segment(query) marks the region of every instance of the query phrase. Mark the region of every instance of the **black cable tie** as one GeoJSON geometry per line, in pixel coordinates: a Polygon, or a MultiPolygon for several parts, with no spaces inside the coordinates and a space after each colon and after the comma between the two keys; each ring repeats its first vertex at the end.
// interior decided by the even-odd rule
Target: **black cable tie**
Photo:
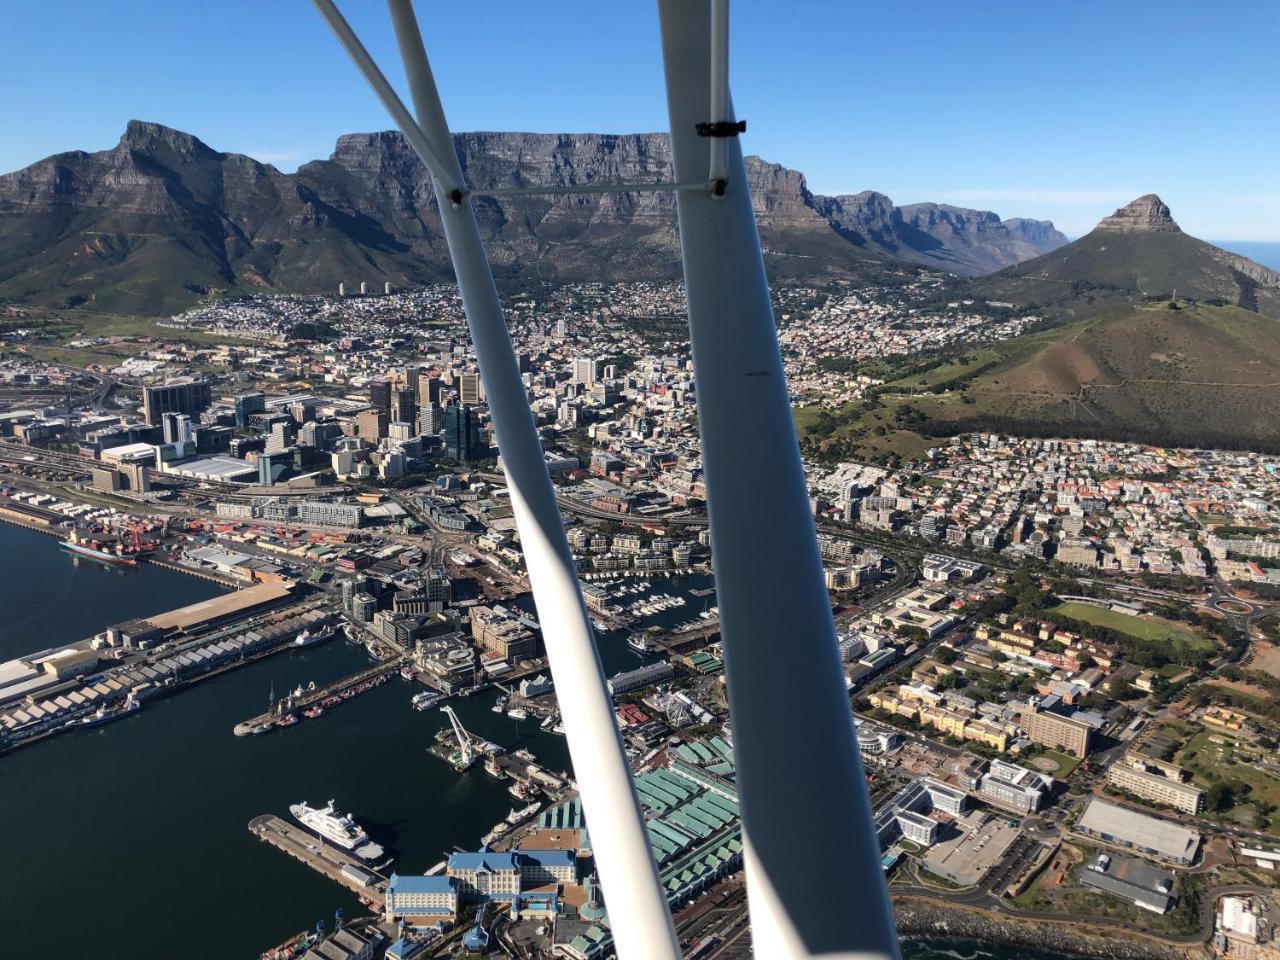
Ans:
{"type": "Polygon", "coordinates": [[[728,121],[700,122],[696,124],[696,132],[700,137],[721,138],[733,138],[746,131],[747,125],[745,120],[738,121],[728,121]]]}

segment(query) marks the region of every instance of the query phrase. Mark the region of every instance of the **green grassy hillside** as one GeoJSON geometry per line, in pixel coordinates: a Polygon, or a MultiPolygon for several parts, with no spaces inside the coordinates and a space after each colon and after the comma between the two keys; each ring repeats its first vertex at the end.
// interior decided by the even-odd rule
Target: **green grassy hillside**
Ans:
{"type": "Polygon", "coordinates": [[[1235,307],[1164,302],[1114,308],[1106,313],[986,347],[888,383],[871,398],[837,412],[801,411],[797,418],[805,451],[820,457],[860,456],[878,460],[916,456],[939,438],[969,431],[991,431],[1033,436],[1098,438],[1186,446],[1241,447],[1280,452],[1280,321],[1235,307]]]}

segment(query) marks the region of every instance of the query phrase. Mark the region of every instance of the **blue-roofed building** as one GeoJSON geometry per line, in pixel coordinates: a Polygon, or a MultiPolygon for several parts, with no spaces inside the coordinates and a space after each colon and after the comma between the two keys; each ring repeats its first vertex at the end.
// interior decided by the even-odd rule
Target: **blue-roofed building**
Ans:
{"type": "Polygon", "coordinates": [[[491,898],[519,894],[527,887],[558,883],[577,883],[577,861],[574,852],[565,850],[521,850],[503,853],[484,850],[478,852],[452,853],[447,860],[447,875],[458,882],[463,897],[491,898]]]}
{"type": "Polygon", "coordinates": [[[459,897],[458,881],[452,876],[403,876],[393,874],[389,882],[385,898],[384,917],[387,922],[403,921],[412,926],[432,925],[439,921],[452,921],[457,913],[459,897]]]}
{"type": "Polygon", "coordinates": [[[577,883],[577,859],[575,854],[568,850],[521,850],[516,852],[516,861],[520,871],[522,884],[526,886],[554,883],[577,883]]]}
{"type": "Polygon", "coordinates": [[[513,854],[484,850],[477,852],[461,852],[450,854],[447,863],[447,875],[456,880],[464,897],[471,898],[475,897],[484,898],[494,894],[514,894],[520,891],[520,871],[513,854]]]}
{"type": "Polygon", "coordinates": [[[399,938],[387,950],[385,954],[385,960],[413,960],[413,958],[425,956],[426,951],[432,940],[412,940],[405,938],[399,938]]]}

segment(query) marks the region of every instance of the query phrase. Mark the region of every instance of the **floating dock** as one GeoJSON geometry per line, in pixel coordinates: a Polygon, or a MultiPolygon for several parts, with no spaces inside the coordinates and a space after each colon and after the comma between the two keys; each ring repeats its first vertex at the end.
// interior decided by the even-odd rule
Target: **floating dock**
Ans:
{"type": "Polygon", "coordinates": [[[376,910],[382,911],[388,879],[355,858],[324,842],[312,834],[274,815],[267,814],[256,817],[248,823],[249,831],[260,839],[283,851],[319,873],[349,889],[376,910]]]}

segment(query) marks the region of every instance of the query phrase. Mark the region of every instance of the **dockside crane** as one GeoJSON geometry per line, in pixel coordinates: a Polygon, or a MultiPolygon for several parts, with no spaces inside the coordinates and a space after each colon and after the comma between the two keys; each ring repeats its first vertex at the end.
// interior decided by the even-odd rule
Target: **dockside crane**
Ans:
{"type": "Polygon", "coordinates": [[[460,757],[463,764],[469,766],[474,762],[476,746],[473,739],[463,726],[451,706],[447,705],[440,709],[449,719],[458,743],[460,757]]]}

